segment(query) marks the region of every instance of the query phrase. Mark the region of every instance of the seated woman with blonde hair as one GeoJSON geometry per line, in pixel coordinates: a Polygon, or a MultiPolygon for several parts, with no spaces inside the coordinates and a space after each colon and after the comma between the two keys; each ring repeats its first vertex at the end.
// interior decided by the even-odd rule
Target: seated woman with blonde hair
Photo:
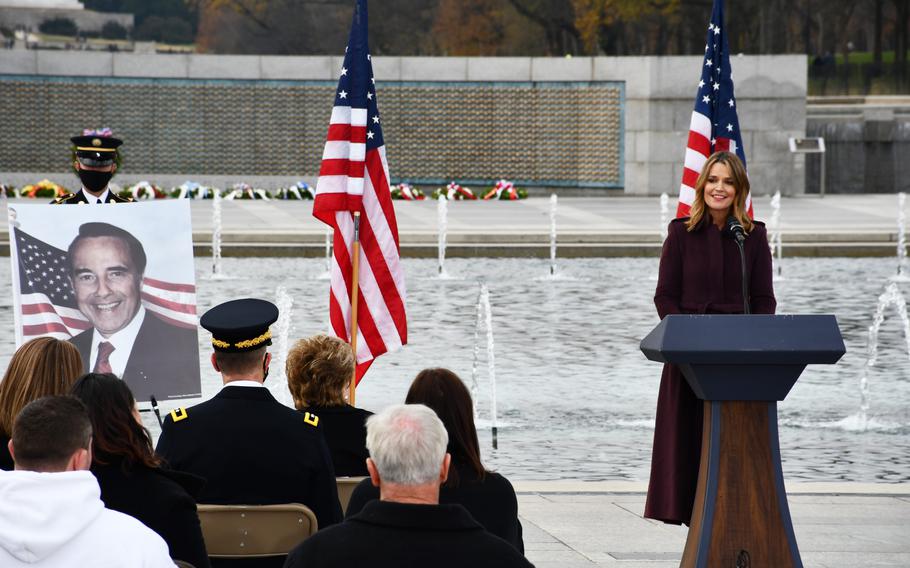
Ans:
{"type": "Polygon", "coordinates": [[[367,476],[366,459],[369,455],[366,448],[366,419],[373,413],[349,405],[345,397],[352,379],[355,367],[354,356],[350,345],[337,338],[324,335],[315,336],[297,341],[288,353],[286,367],[289,389],[293,397],[295,406],[308,420],[315,421],[322,432],[329,448],[336,476],[367,476]]]}
{"type": "Polygon", "coordinates": [[[0,470],[13,470],[14,464],[7,447],[15,419],[24,406],[41,397],[67,394],[71,386],[83,372],[82,361],[78,349],[71,343],[50,337],[39,337],[24,343],[14,354],[0,383],[0,470]]]}

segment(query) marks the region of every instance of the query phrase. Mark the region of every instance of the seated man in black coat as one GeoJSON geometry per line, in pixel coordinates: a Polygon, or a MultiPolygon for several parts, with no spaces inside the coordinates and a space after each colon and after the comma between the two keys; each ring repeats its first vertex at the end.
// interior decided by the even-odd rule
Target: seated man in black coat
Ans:
{"type": "MultiPolygon", "coordinates": [[[[271,358],[265,347],[272,344],[269,326],[278,319],[278,309],[269,302],[252,298],[227,302],[214,307],[202,316],[199,325],[212,332],[214,351],[211,365],[223,376],[224,388],[210,400],[187,409],[175,409],[165,419],[156,450],[171,468],[200,476],[208,480],[196,499],[200,503],[265,505],[269,504],[302,503],[315,513],[320,528],[339,522],[342,517],[331,458],[315,416],[309,420],[302,414],[278,402],[263,385],[271,358]]],[[[284,556],[240,561],[213,561],[212,566],[235,565],[265,567],[282,565],[284,556]]]]}
{"type": "Polygon", "coordinates": [[[437,568],[492,567],[503,568],[532,566],[510,543],[488,533],[460,504],[439,505],[439,488],[447,477],[451,457],[446,451],[448,436],[442,423],[433,411],[422,405],[395,405],[371,417],[367,421],[367,447],[371,457],[366,460],[371,480],[380,490],[380,500],[367,503],[361,512],[350,517],[341,524],[322,530],[299,545],[289,554],[285,568],[345,568],[353,566],[375,566],[404,567],[433,566],[437,568]]]}

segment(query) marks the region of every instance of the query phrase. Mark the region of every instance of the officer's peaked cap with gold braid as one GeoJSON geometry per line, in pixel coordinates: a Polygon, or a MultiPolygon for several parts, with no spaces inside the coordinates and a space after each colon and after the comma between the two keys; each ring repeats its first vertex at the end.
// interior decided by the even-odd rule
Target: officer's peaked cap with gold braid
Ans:
{"type": "Polygon", "coordinates": [[[277,320],[279,315],[278,308],[270,302],[259,299],[248,298],[229,301],[218,305],[207,311],[200,319],[200,325],[212,334],[212,344],[215,351],[226,352],[241,352],[250,351],[272,344],[269,326],[277,320]]]}

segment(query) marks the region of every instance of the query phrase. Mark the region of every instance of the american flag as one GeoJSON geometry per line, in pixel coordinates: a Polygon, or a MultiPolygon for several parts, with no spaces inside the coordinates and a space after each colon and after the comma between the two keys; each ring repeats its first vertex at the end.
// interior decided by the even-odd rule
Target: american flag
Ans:
{"type": "MultiPolygon", "coordinates": [[[[695,184],[708,157],[715,151],[733,151],[746,164],[735,101],[727,37],[723,14],[723,0],[714,0],[711,20],[708,27],[702,71],[691,119],[676,217],[688,217],[695,195],[695,184]]],[[[751,193],[746,204],[749,215],[753,215],[751,193]]]]}
{"type": "Polygon", "coordinates": [[[313,215],[334,229],[334,261],[331,268],[330,320],[334,333],[340,338],[350,342],[354,212],[361,211],[358,307],[357,382],[361,379],[375,357],[398,349],[407,342],[404,272],[400,261],[398,229],[389,186],[389,175],[367,39],[367,9],[365,0],[357,0],[349,39],[336,93],[314,201],[313,215]]]}
{"type": "MultiPolygon", "coordinates": [[[[55,247],[32,236],[18,228],[14,228],[19,279],[21,335],[23,342],[41,336],[51,336],[61,339],[67,339],[91,327],[90,321],[80,312],[67,272],[66,251],[55,247]]],[[[196,327],[196,302],[194,285],[168,282],[144,277],[141,289],[142,302],[146,309],[171,324],[192,329],[196,327]]]]}

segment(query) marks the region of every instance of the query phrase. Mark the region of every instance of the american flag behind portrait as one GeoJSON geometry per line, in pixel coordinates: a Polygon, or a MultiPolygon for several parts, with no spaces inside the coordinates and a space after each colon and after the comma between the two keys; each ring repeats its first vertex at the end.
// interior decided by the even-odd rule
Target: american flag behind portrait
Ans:
{"type": "MultiPolygon", "coordinates": [[[[17,331],[17,344],[42,336],[51,336],[60,339],[67,339],[92,326],[79,310],[66,267],[66,251],[51,245],[14,226],[12,230],[15,241],[17,272],[20,303],[19,324],[17,331]]],[[[144,307],[171,324],[192,329],[196,327],[196,301],[194,285],[159,280],[146,277],[142,281],[141,296],[144,307]]]]}
{"type": "Polygon", "coordinates": [[[388,168],[370,56],[367,43],[367,9],[365,0],[358,0],[355,7],[350,36],[336,92],[314,200],[313,215],[334,229],[334,258],[331,266],[330,321],[334,335],[349,342],[352,316],[354,212],[361,212],[358,307],[357,382],[361,379],[375,357],[398,349],[407,342],[407,324],[405,306],[405,281],[400,259],[397,223],[390,193],[388,168]]]}
{"type": "MultiPolygon", "coordinates": [[[[735,153],[745,165],[746,161],[737,113],[727,37],[723,14],[723,0],[714,0],[712,14],[707,33],[704,58],[694,108],[692,112],[676,218],[688,216],[695,196],[695,185],[701,171],[709,156],[716,151],[729,151],[735,153]]],[[[753,216],[752,199],[749,193],[746,204],[749,215],[753,216]]]]}

